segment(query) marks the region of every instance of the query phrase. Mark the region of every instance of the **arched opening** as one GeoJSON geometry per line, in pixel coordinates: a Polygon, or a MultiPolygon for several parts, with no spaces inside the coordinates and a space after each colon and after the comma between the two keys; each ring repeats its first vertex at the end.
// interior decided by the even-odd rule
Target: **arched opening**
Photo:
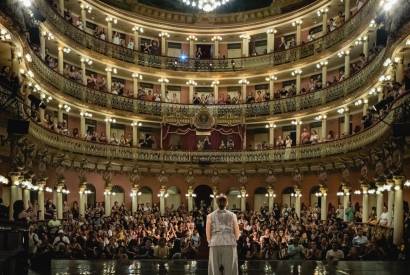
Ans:
{"type": "Polygon", "coordinates": [[[240,210],[241,206],[241,200],[239,196],[240,196],[240,190],[235,188],[231,188],[228,192],[227,194],[228,202],[228,209],[235,210],[240,210]]]}
{"type": "Polygon", "coordinates": [[[174,186],[172,186],[168,188],[167,189],[168,198],[167,196],[165,200],[165,205],[168,209],[172,211],[177,209],[181,204],[181,193],[178,187],[174,186]]]}
{"type": "Polygon", "coordinates": [[[86,207],[89,208],[91,207],[92,208],[96,206],[96,189],[94,185],[90,183],[87,183],[85,187],[86,193],[86,207]]]}
{"type": "Polygon", "coordinates": [[[293,207],[294,203],[294,197],[290,195],[295,192],[293,187],[286,187],[282,192],[282,206],[285,207],[293,207]]]}
{"type": "Polygon", "coordinates": [[[318,194],[320,191],[320,186],[316,185],[312,187],[310,191],[310,205],[311,207],[320,208],[321,206],[321,197],[317,196],[317,192],[318,194]]]}
{"type": "Polygon", "coordinates": [[[268,193],[267,188],[263,187],[259,187],[255,190],[254,197],[254,209],[255,211],[259,211],[262,209],[260,208],[268,207],[268,197],[266,196],[268,193]]]}
{"type": "Polygon", "coordinates": [[[153,193],[151,189],[148,187],[143,187],[139,190],[141,193],[141,194],[138,198],[138,203],[143,206],[147,206],[147,208],[151,208],[152,206],[152,197],[153,193]]]}
{"type": "Polygon", "coordinates": [[[213,192],[212,188],[207,185],[198,185],[194,190],[195,195],[196,193],[195,201],[195,205],[197,209],[204,208],[208,208],[211,206],[212,200],[211,196],[213,193],[213,192]]]}
{"type": "Polygon", "coordinates": [[[115,185],[114,185],[111,190],[112,193],[111,198],[111,206],[115,206],[114,205],[116,202],[118,206],[121,206],[124,202],[124,196],[125,198],[124,190],[121,186],[115,185]]]}

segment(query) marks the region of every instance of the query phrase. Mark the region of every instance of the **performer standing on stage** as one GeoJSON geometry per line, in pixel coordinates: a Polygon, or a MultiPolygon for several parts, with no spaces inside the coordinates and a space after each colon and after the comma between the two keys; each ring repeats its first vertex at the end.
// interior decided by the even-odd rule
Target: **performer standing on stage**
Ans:
{"type": "Polygon", "coordinates": [[[207,218],[206,229],[206,235],[210,250],[209,256],[208,275],[238,275],[238,270],[237,241],[240,235],[240,233],[236,215],[232,212],[225,209],[228,203],[227,198],[224,194],[220,194],[217,198],[218,209],[209,214],[207,218]]]}

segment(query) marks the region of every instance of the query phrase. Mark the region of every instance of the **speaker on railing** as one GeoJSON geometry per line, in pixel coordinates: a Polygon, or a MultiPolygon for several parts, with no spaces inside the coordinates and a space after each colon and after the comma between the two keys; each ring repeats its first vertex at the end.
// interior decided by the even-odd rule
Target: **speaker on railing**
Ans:
{"type": "Polygon", "coordinates": [[[8,119],[7,132],[10,136],[11,134],[18,135],[24,135],[28,134],[29,126],[29,121],[14,119],[8,119]]]}

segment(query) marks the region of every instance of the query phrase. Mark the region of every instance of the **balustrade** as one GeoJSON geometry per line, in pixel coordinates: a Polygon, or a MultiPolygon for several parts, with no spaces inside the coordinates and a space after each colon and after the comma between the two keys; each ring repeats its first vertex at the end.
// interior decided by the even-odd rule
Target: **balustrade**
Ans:
{"type": "MultiPolygon", "coordinates": [[[[369,81],[369,79],[378,74],[379,70],[383,68],[382,65],[386,51],[384,49],[360,71],[343,81],[324,89],[292,97],[273,100],[260,103],[229,105],[208,105],[210,112],[218,120],[222,120],[230,114],[232,123],[236,123],[240,122],[240,116],[244,113],[246,117],[252,117],[264,115],[274,115],[298,111],[322,105],[341,98],[356,91],[369,81]]],[[[176,114],[180,117],[193,117],[201,107],[200,105],[191,105],[168,103],[162,103],[139,100],[135,98],[116,95],[91,89],[81,83],[76,82],[67,78],[50,68],[28,47],[25,49],[31,54],[33,62],[28,63],[30,68],[38,78],[65,94],[87,103],[102,107],[117,109],[131,112],[139,114],[146,114],[165,117],[169,118],[176,114]]]]}
{"type": "Polygon", "coordinates": [[[60,33],[70,38],[79,45],[96,52],[122,61],[139,65],[172,70],[193,71],[226,71],[252,69],[259,67],[270,67],[292,62],[318,54],[327,49],[341,42],[346,39],[351,39],[354,33],[362,26],[367,26],[369,21],[374,17],[377,6],[377,0],[368,0],[362,8],[351,18],[344,24],[335,30],[323,36],[294,48],[278,51],[264,55],[248,57],[228,59],[212,59],[206,60],[189,58],[182,60],[176,57],[160,56],[151,55],[139,52],[98,38],[76,27],[68,22],[56,11],[43,0],[37,0],[36,2],[40,11],[47,20],[60,33]]]}
{"type": "MultiPolygon", "coordinates": [[[[361,149],[370,144],[382,138],[389,130],[389,124],[393,123],[394,115],[394,111],[390,111],[383,120],[376,123],[371,127],[351,136],[318,144],[298,146],[284,149],[278,149],[258,151],[226,151],[208,152],[166,151],[150,150],[91,142],[73,138],[55,133],[35,123],[31,123],[30,128],[30,134],[35,138],[41,141],[46,145],[63,151],[100,157],[124,159],[143,161],[178,162],[183,163],[196,163],[200,162],[221,163],[254,162],[290,161],[295,160],[321,158],[334,155],[346,153],[361,149]]],[[[403,104],[408,104],[408,93],[397,100],[393,105],[392,110],[403,104]]]]}

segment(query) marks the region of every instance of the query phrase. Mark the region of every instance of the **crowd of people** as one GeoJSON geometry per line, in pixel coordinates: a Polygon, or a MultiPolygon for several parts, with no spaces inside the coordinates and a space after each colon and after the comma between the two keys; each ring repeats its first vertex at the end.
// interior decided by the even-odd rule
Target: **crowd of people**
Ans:
{"type": "MultiPolygon", "coordinates": [[[[57,220],[54,205],[50,199],[46,204],[46,221],[37,221],[31,203],[29,209],[24,209],[22,201],[18,201],[14,208],[16,221],[29,221],[29,250],[34,263],[52,258],[89,259],[117,259],[127,263],[130,259],[198,259],[206,256],[207,248],[204,237],[206,216],[213,210],[204,206],[189,213],[183,204],[176,208],[166,208],[165,213],[161,215],[157,204],[140,204],[136,212],[132,213],[122,205],[114,202],[110,215],[105,216],[103,203],[97,203],[95,207],[88,207],[84,217],[80,216],[78,203],[74,202],[71,207],[65,204],[63,220],[57,220]]],[[[237,243],[238,257],[242,260],[254,260],[258,259],[273,260],[279,259],[302,260],[325,260],[329,261],[348,260],[399,260],[409,259],[408,241],[410,236],[410,215],[407,203],[404,207],[405,240],[402,246],[393,245],[389,219],[386,207],[378,220],[375,216],[375,208],[371,211],[368,224],[362,224],[360,215],[361,207],[357,204],[346,209],[329,204],[327,220],[321,221],[319,206],[306,207],[303,203],[300,218],[296,214],[295,209],[285,204],[281,205],[276,203],[269,214],[267,207],[261,207],[260,211],[243,211],[235,210],[240,230],[240,237],[237,243]],[[345,213],[347,221],[342,221],[345,213]]],[[[4,212],[9,210],[0,208],[4,212]]]]}

